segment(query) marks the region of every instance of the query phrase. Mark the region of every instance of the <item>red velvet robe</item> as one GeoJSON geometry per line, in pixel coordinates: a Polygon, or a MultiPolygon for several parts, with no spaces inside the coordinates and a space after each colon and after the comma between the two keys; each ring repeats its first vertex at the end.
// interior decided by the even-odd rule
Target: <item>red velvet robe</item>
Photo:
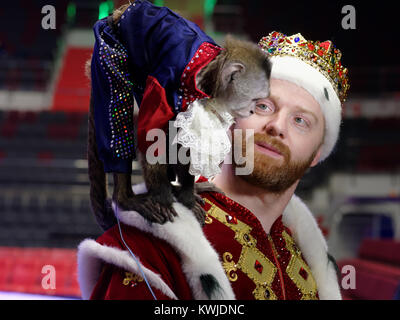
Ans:
{"type": "MultiPolygon", "coordinates": [[[[218,254],[221,262],[237,299],[318,299],[317,286],[309,268],[293,239],[290,230],[282,224],[282,216],[277,219],[271,227],[270,234],[266,234],[257,218],[248,210],[239,204],[221,194],[213,192],[206,192],[201,195],[206,201],[204,208],[207,212],[205,225],[203,231],[206,237],[218,254]]],[[[178,299],[194,299],[187,279],[181,265],[181,258],[170,244],[149,233],[142,231],[135,227],[121,224],[125,240],[131,249],[145,267],[159,274],[163,280],[171,289],[178,299]]],[[[90,299],[154,299],[142,277],[131,273],[111,264],[104,264],[103,268],[90,299]]],[[[125,250],[118,231],[118,226],[114,226],[96,241],[101,244],[125,250]]],[[[169,299],[171,298],[152,287],[157,299],[169,299]]]]}

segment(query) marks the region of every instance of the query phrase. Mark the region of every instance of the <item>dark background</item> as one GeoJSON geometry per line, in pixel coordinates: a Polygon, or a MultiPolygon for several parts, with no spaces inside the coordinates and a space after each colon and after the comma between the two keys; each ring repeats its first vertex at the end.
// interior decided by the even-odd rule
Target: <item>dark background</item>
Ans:
{"type": "Polygon", "coordinates": [[[232,21],[217,22],[217,28],[229,33],[235,26],[244,30],[254,42],[273,30],[290,35],[300,32],[306,39],[323,41],[330,40],[343,52],[342,64],[349,67],[349,75],[352,87],[349,94],[364,94],[375,95],[398,91],[400,87],[400,79],[399,75],[400,67],[399,54],[400,44],[398,37],[399,5],[394,1],[271,1],[244,0],[228,1],[224,0],[216,2],[219,4],[228,3],[237,3],[243,12],[238,12],[236,18],[232,17],[232,21]],[[342,19],[347,15],[340,12],[345,5],[353,5],[356,12],[356,29],[344,30],[341,25],[342,19]],[[240,21],[240,25],[236,21],[240,21]]]}

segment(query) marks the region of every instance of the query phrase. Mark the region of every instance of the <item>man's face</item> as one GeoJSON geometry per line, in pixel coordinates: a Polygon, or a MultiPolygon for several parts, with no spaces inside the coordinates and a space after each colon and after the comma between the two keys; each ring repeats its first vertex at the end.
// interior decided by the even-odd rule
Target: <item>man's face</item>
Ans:
{"type": "Polygon", "coordinates": [[[237,120],[234,129],[243,129],[242,153],[247,157],[246,150],[245,129],[254,129],[254,171],[249,175],[239,176],[246,181],[274,193],[282,193],[302,177],[308,168],[317,164],[320,156],[320,147],[323,141],[324,133],[324,117],[317,101],[304,89],[288,81],[271,79],[271,94],[269,98],[258,100],[255,113],[250,117],[237,120]]]}

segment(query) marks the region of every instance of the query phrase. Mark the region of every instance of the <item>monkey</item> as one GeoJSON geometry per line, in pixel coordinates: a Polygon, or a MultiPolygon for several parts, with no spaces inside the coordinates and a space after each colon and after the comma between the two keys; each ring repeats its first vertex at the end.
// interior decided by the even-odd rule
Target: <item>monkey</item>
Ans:
{"type": "MultiPolygon", "coordinates": [[[[200,224],[204,224],[205,212],[202,207],[203,199],[195,192],[196,186],[194,178],[189,172],[189,164],[151,164],[146,161],[144,154],[138,154],[143,173],[143,177],[147,188],[147,194],[133,194],[130,173],[113,173],[114,186],[112,200],[108,198],[107,183],[103,165],[97,153],[94,119],[93,92],[91,92],[88,127],[88,169],[89,173],[91,206],[97,221],[105,231],[117,222],[111,204],[113,200],[121,210],[135,210],[150,223],[157,223],[162,224],[168,221],[172,222],[177,214],[172,205],[175,200],[181,203],[193,212],[200,224]],[[170,183],[177,178],[180,186],[174,186],[170,183]]],[[[197,87],[211,97],[202,102],[204,109],[212,105],[214,109],[228,112],[235,118],[244,118],[253,114],[256,106],[256,100],[269,97],[269,81],[271,70],[271,65],[268,57],[257,45],[247,41],[235,39],[231,36],[227,36],[222,50],[215,58],[199,71],[195,79],[197,87]]],[[[129,5],[124,5],[112,13],[113,23],[117,24],[121,16],[129,5]]],[[[219,191],[210,183],[203,183],[200,190],[219,191]]],[[[86,64],[86,75],[90,80],[90,59],[86,64]]]]}

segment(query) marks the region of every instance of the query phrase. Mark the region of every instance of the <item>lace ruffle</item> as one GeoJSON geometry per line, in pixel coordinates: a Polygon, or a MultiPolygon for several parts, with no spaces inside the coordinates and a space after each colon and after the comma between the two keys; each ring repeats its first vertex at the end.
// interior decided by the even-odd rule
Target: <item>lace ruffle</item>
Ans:
{"type": "Polygon", "coordinates": [[[195,101],[189,105],[186,111],[178,114],[174,123],[174,127],[178,128],[178,132],[175,138],[174,142],[179,144],[186,148],[190,149],[190,164],[189,173],[195,176],[201,175],[207,178],[211,178],[221,172],[220,166],[231,149],[231,141],[227,131],[234,121],[232,116],[227,112],[223,111],[217,112],[217,110],[209,106],[205,107],[205,99],[195,101]]]}

